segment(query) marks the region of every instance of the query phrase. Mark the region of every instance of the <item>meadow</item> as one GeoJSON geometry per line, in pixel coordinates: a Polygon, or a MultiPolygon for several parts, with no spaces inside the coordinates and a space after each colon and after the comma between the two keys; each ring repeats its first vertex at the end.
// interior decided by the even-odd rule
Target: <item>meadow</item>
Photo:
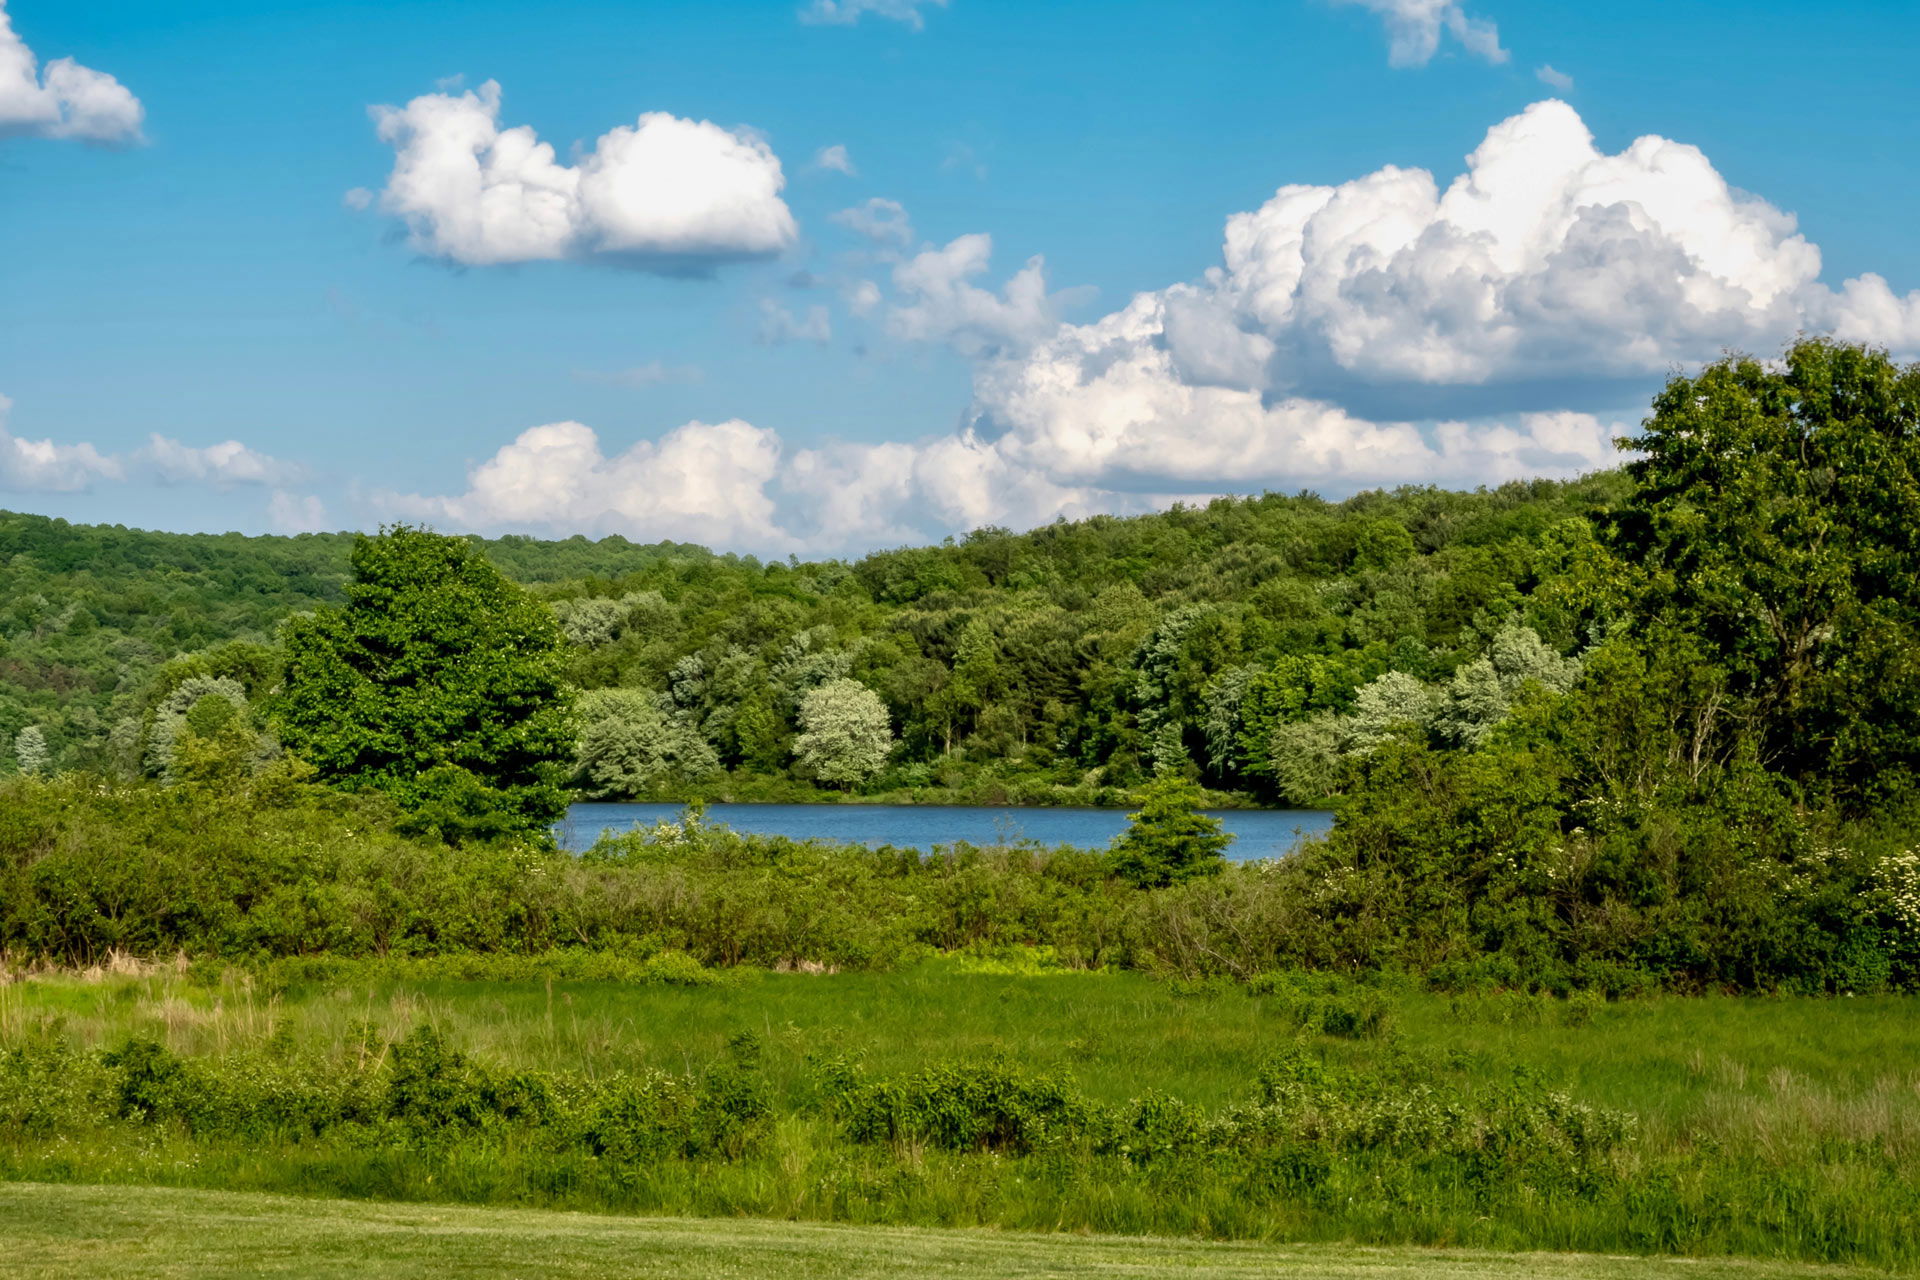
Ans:
{"type": "Polygon", "coordinates": [[[1583,1255],[1200,1242],[1161,1239],[863,1227],[750,1220],[635,1219],[518,1209],[401,1205],[166,1189],[0,1184],[0,1218],[8,1227],[9,1273],[24,1280],[61,1280],[80,1271],[99,1280],[178,1275],[213,1277],[297,1276],[314,1280],[511,1274],[524,1280],[735,1280],[766,1275],[791,1280],[945,1280],[957,1277],[1145,1277],[1175,1274],[1206,1280],[1296,1277],[1330,1280],[1778,1280],[1803,1277],[1839,1280],[1881,1273],[1863,1269],[1777,1262],[1670,1260],[1583,1255]]]}
{"type": "Polygon", "coordinates": [[[194,966],[19,974],[0,993],[0,1176],[15,1182],[124,1184],[573,1210],[1268,1241],[1741,1257],[1901,1268],[1920,1261],[1920,1001],[1908,996],[1559,998],[1506,992],[1437,994],[1404,980],[1275,974],[1253,984],[1053,969],[1043,951],[944,957],[895,973],[778,973],[658,963],[640,982],[567,978],[581,967],[516,961],[511,978],[475,976],[477,960],[194,966]],[[328,1125],[285,1119],[346,1079],[386,1089],[425,1025],[468,1063],[500,1098],[541,1079],[563,1100],[651,1079],[649,1096],[724,1096],[736,1127],[676,1130],[666,1146],[586,1149],[573,1136],[605,1130],[507,1114],[411,1127],[395,1108],[328,1125]],[[142,1075],[142,1104],[36,1126],[20,1094],[34,1059],[128,1097],[127,1044],[148,1043],[188,1068],[142,1075]],[[211,1102],[170,1102],[151,1082],[192,1080],[201,1069],[211,1102]],[[235,1114],[239,1098],[276,1111],[265,1125],[235,1114]]]}

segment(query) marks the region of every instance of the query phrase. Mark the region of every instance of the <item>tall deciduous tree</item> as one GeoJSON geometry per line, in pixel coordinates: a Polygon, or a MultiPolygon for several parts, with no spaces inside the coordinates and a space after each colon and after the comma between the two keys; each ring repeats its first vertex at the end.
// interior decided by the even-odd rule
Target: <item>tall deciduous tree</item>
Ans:
{"type": "Polygon", "coordinates": [[[1690,635],[1727,677],[1724,703],[1713,710],[1711,732],[1723,744],[1750,738],[1767,762],[1801,778],[1852,792],[1920,767],[1920,366],[1898,366],[1882,351],[1824,340],[1796,343],[1777,364],[1735,355],[1666,385],[1640,435],[1622,443],[1644,455],[1628,467],[1639,486],[1609,532],[1613,549],[1635,574],[1641,619],[1690,635]]]}
{"type": "Polygon", "coordinates": [[[799,711],[801,731],[795,742],[795,757],[802,768],[821,782],[851,786],[865,780],[880,769],[892,746],[893,738],[888,711],[879,696],[853,679],[839,678],[816,687],[803,697],[799,711]]]}
{"type": "Polygon", "coordinates": [[[641,689],[592,690],[581,697],[579,709],[581,724],[577,761],[580,782],[587,793],[603,798],[627,798],[645,793],[667,783],[693,781],[718,771],[719,761],[711,745],[685,715],[675,715],[662,696],[641,689]]]}
{"type": "Polygon", "coordinates": [[[564,779],[574,748],[570,696],[561,678],[564,659],[560,629],[551,610],[504,577],[470,541],[397,525],[355,542],[344,608],[323,608],[290,620],[283,633],[288,658],[284,686],[272,709],[285,745],[316,767],[323,781],[385,791],[450,836],[544,831],[565,809],[564,779]]]}

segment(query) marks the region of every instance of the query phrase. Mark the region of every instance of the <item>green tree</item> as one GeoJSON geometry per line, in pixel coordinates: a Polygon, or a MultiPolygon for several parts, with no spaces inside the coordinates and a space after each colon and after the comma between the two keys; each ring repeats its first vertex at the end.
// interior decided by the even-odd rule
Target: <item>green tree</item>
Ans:
{"type": "Polygon", "coordinates": [[[285,746],[315,766],[322,781],[387,792],[409,811],[440,813],[430,824],[453,836],[513,831],[541,834],[564,812],[567,798],[561,784],[575,747],[569,693],[561,679],[564,660],[561,632],[551,610],[504,577],[471,541],[396,525],[355,543],[345,605],[291,618],[283,632],[288,667],[272,711],[285,746]]]}
{"type": "Polygon", "coordinates": [[[795,758],[802,769],[821,782],[850,786],[865,780],[881,768],[893,744],[892,728],[885,705],[878,695],[852,679],[838,678],[814,688],[802,698],[799,713],[801,731],[795,740],[795,758]]]}
{"type": "Polygon", "coordinates": [[[1909,776],[1920,763],[1920,365],[1898,366],[1882,351],[1824,340],[1794,344],[1777,365],[1735,355],[1668,382],[1639,435],[1621,443],[1643,455],[1627,467],[1638,485],[1607,533],[1612,549],[1635,574],[1641,626],[1657,619],[1697,639],[1729,681],[1711,731],[1720,742],[1752,735],[1764,764],[1855,794],[1909,776]]]}
{"type": "Polygon", "coordinates": [[[1224,864],[1223,852],[1232,838],[1225,834],[1219,820],[1200,812],[1201,794],[1197,786],[1182,777],[1163,773],[1144,789],[1141,808],[1130,816],[1128,829],[1115,839],[1111,847],[1111,865],[1115,875],[1139,888],[1161,887],[1220,872],[1224,864]]]}
{"type": "Polygon", "coordinates": [[[193,673],[180,680],[155,709],[148,735],[145,762],[147,772],[156,777],[169,777],[180,740],[189,733],[211,738],[231,724],[243,724],[249,714],[246,691],[237,679],[193,673]]]}

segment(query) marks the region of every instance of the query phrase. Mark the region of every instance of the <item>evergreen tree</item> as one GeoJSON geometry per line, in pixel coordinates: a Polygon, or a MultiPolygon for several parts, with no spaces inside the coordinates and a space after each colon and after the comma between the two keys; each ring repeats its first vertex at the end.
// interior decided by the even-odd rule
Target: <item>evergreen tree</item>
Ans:
{"type": "Polygon", "coordinates": [[[1220,872],[1224,864],[1223,852],[1232,839],[1224,833],[1220,821],[1199,811],[1201,793],[1195,784],[1173,774],[1163,774],[1146,788],[1140,810],[1130,815],[1128,830],[1114,840],[1112,847],[1112,867],[1117,876],[1141,888],[1161,887],[1220,872]]]}

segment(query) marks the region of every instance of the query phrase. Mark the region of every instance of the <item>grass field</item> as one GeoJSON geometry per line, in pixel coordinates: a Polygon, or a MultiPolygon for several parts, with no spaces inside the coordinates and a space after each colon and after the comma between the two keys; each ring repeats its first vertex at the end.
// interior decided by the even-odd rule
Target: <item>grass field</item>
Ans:
{"type": "Polygon", "coordinates": [[[947,1277],[1192,1277],[1197,1280],[1285,1277],[1320,1280],[1523,1280],[1772,1280],[1790,1277],[1853,1277],[1877,1273],[1807,1264],[1627,1258],[1587,1255],[1232,1244],[1094,1236],[1041,1236],[982,1231],[860,1227],[749,1220],[622,1218],[515,1209],[399,1205],[171,1189],[0,1184],[0,1238],[6,1242],[5,1273],[19,1280],[85,1275],[100,1280],[140,1277],[302,1276],[311,1278],[505,1276],[529,1280],[623,1277],[669,1280],[882,1280],[942,1280],[947,1277]]]}
{"type": "MultiPolygon", "coordinates": [[[[65,1133],[0,1128],[0,1177],[20,1182],[113,1183],[436,1203],[422,1213],[465,1224],[448,1250],[530,1208],[679,1215],[682,1232],[753,1232],[771,1259],[833,1237],[733,1221],[747,1218],[1249,1240],[1753,1257],[1910,1267],[1920,1262],[1920,999],[1658,998],[1609,1003],[1338,985],[1333,999],[1368,1002],[1385,1016],[1372,1035],[1333,1035],[1311,1017],[1316,978],[1289,992],[1161,982],[1133,973],[1051,973],[949,958],[905,972],[813,975],[737,971],[709,985],[457,980],[371,963],[296,981],[172,971],[41,976],[0,985],[0,1047],[53,1040],[95,1050],[145,1036],[195,1060],[269,1064],[292,1056],[338,1064],[426,1022],[480,1063],[605,1079],[646,1068],[692,1077],[729,1058],[729,1043],[751,1032],[774,1113],[763,1141],[735,1159],[662,1160],[624,1170],[552,1154],[509,1133],[441,1147],[359,1136],[240,1140],[120,1121],[65,1133]],[[999,1060],[1066,1079],[1090,1100],[1116,1105],[1154,1092],[1221,1116],[1247,1101],[1263,1059],[1298,1044],[1367,1091],[1403,1089],[1409,1067],[1444,1106],[1495,1106],[1520,1072],[1575,1101],[1630,1114],[1633,1139],[1603,1164],[1596,1188],[1538,1179],[1518,1162],[1482,1170],[1363,1150],[1336,1153],[1322,1186],[1287,1191],[1253,1166],[1213,1161],[1139,1165],[1067,1150],[1020,1155],[850,1141],[820,1100],[820,1062],[838,1059],[891,1079],[936,1065],[999,1060]]],[[[1069,1275],[1150,1246],[1110,1243],[1058,1263],[1032,1242],[1034,1266],[1069,1275]]],[[[1273,1256],[1374,1270],[1427,1256],[1335,1253],[1273,1256]]],[[[1011,1237],[931,1235],[926,1249],[1015,1248],[1011,1237]]],[[[378,1230],[392,1209],[328,1208],[378,1230]]],[[[1617,1274],[1589,1258],[1565,1275],[1617,1274]]]]}
{"type": "MultiPolygon", "coordinates": [[[[678,1072],[724,1056],[729,1036],[751,1030],[765,1042],[768,1077],[789,1098],[803,1092],[807,1056],[825,1051],[856,1055],[878,1073],[910,1070],[930,1060],[1001,1053],[1035,1069],[1067,1071],[1092,1095],[1116,1101],[1154,1089],[1209,1107],[1240,1097],[1261,1060],[1300,1033],[1284,1001],[1249,996],[1233,986],[1180,987],[1135,973],[1001,973],[947,960],[899,973],[813,975],[734,971],[735,982],[710,986],[396,978],[371,965],[349,976],[280,987],[231,970],[218,982],[194,982],[179,974],[60,976],[0,986],[0,1044],[52,1019],[76,1043],[97,1047],[134,1035],[152,1036],[179,1053],[203,1054],[261,1047],[277,1032],[310,1049],[338,1051],[367,1021],[392,1038],[427,1020],[468,1050],[505,1066],[606,1071],[643,1065],[678,1072]]],[[[1887,1136],[1920,1159],[1920,998],[1892,996],[1835,999],[1661,997],[1592,1005],[1510,995],[1455,996],[1388,990],[1385,1037],[1316,1039],[1331,1058],[1360,1065],[1398,1043],[1437,1051],[1463,1080],[1515,1066],[1533,1067],[1582,1099],[1631,1110],[1657,1133],[1750,1126],[1759,1111],[1818,1097],[1822,1119],[1835,1124],[1855,1104],[1888,1123],[1887,1136]]]]}

